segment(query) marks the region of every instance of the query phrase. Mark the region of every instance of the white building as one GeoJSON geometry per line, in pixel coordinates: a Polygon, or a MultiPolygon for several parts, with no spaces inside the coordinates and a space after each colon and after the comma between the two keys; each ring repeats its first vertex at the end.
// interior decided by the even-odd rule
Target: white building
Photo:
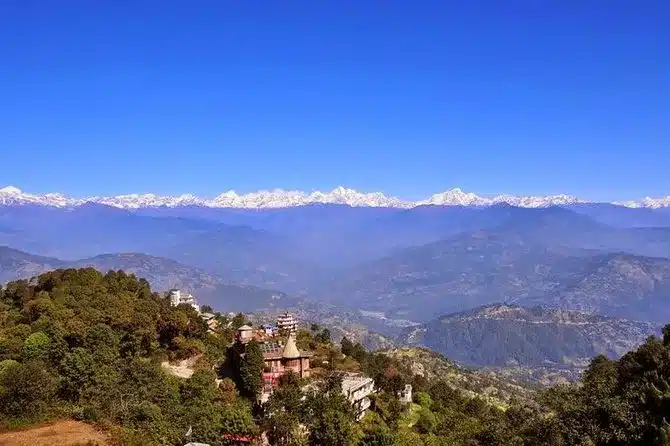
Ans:
{"type": "Polygon", "coordinates": [[[412,385],[410,384],[406,384],[404,390],[400,392],[399,399],[400,397],[400,401],[406,404],[411,404],[413,396],[412,395],[412,385]]]}
{"type": "Polygon", "coordinates": [[[297,320],[294,315],[288,312],[285,312],[277,317],[277,326],[280,331],[287,331],[291,333],[297,333],[297,320]]]}
{"type": "Polygon", "coordinates": [[[196,301],[195,297],[188,293],[182,293],[182,291],[177,289],[171,289],[169,293],[170,302],[172,306],[177,306],[181,304],[186,304],[192,306],[199,314],[200,310],[196,301]]]}
{"type": "Polygon", "coordinates": [[[343,393],[352,405],[356,414],[356,421],[360,420],[365,414],[371,404],[371,401],[369,397],[375,391],[374,386],[374,379],[360,375],[355,375],[347,374],[342,377],[342,391],[343,393]]]}

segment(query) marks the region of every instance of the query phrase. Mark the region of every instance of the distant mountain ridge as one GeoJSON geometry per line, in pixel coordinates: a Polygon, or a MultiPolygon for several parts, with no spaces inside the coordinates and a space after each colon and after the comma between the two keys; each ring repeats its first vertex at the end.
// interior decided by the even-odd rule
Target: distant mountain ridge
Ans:
{"type": "Polygon", "coordinates": [[[443,354],[454,360],[468,364],[483,366],[536,366],[583,367],[596,355],[602,354],[612,358],[618,358],[636,347],[651,335],[659,335],[661,324],[606,317],[566,310],[494,304],[440,317],[420,326],[407,329],[400,339],[407,344],[426,347],[443,354]]]}
{"type": "Polygon", "coordinates": [[[600,224],[586,217],[561,208],[552,210],[515,212],[512,218],[495,227],[459,233],[428,244],[400,249],[387,257],[369,262],[338,274],[318,289],[325,299],[331,299],[340,304],[386,312],[392,317],[425,320],[433,315],[453,312],[501,301],[525,304],[552,306],[641,319],[657,320],[670,319],[670,262],[668,258],[653,256],[670,252],[670,230],[651,228],[620,229],[600,224]]]}
{"type": "MultiPolygon", "coordinates": [[[[177,196],[167,196],[148,193],[99,197],[73,198],[60,193],[34,194],[26,193],[13,186],[8,186],[0,189],[0,204],[7,205],[38,204],[46,206],[65,207],[79,206],[88,202],[98,203],[125,209],[138,209],[156,207],[171,207],[194,206],[216,208],[237,208],[258,209],[291,207],[315,204],[342,204],[355,207],[375,207],[408,208],[427,205],[450,206],[487,206],[504,203],[519,207],[535,208],[561,205],[565,206],[588,202],[576,197],[564,194],[545,196],[516,196],[504,194],[491,197],[485,197],[456,188],[432,195],[426,199],[414,201],[405,200],[379,192],[364,193],[340,186],[329,192],[316,191],[309,193],[301,191],[280,189],[259,191],[241,195],[232,190],[223,193],[211,199],[199,197],[191,194],[184,194],[177,196]]],[[[648,197],[635,201],[620,201],[613,204],[634,208],[657,208],[670,207],[670,196],[657,198],[648,197]]]]}
{"type": "Polygon", "coordinates": [[[282,292],[239,284],[199,268],[194,268],[166,258],[136,253],[103,254],[93,257],[72,261],[67,261],[34,255],[0,245],[0,284],[17,279],[28,279],[49,270],[64,268],[79,268],[92,267],[104,273],[110,270],[122,270],[137,277],[147,279],[156,291],[165,291],[171,288],[178,288],[194,293],[198,298],[200,304],[208,304],[231,311],[248,311],[279,306],[285,307],[296,305],[298,301],[282,292]]]}

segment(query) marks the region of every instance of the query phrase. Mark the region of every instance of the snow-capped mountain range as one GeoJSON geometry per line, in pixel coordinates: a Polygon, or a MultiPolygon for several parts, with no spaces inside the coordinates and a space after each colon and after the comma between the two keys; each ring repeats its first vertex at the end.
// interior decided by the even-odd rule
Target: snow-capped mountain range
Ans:
{"type": "MultiPolygon", "coordinates": [[[[87,203],[97,203],[124,209],[135,209],[158,207],[198,206],[216,208],[236,208],[259,209],[292,207],[313,204],[341,204],[356,207],[378,207],[409,208],[425,205],[456,206],[486,206],[503,203],[519,207],[534,208],[582,203],[587,202],[568,195],[536,196],[521,196],[501,195],[493,197],[485,197],[463,191],[457,188],[433,195],[426,200],[408,201],[379,192],[365,193],[339,186],[330,192],[307,192],[277,189],[269,191],[265,190],[241,195],[232,190],[221,194],[211,199],[198,197],[190,194],[175,196],[165,196],[153,194],[135,194],[101,197],[73,198],[59,193],[35,194],[26,193],[13,186],[0,189],[0,205],[22,205],[29,204],[58,207],[75,207],[87,203]]],[[[670,207],[670,196],[662,198],[647,198],[637,201],[617,202],[612,204],[634,208],[653,208],[670,207]]]]}

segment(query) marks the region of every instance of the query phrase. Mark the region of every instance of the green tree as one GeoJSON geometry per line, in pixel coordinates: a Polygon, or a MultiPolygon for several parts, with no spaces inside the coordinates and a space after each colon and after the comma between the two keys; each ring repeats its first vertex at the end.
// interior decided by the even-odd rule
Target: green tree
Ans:
{"type": "Polygon", "coordinates": [[[353,356],[352,355],[354,351],[354,345],[346,336],[342,338],[341,343],[341,350],[342,354],[349,356],[353,356]]]}
{"type": "MultiPolygon", "coordinates": [[[[221,420],[221,433],[231,435],[254,436],[258,434],[258,427],[254,422],[251,412],[248,407],[240,404],[237,404],[232,406],[227,406],[222,409],[221,420]]],[[[239,444],[233,441],[224,441],[224,444],[239,444]]]]}
{"type": "Polygon", "coordinates": [[[359,444],[361,446],[392,446],[396,445],[394,436],[390,429],[384,426],[375,426],[373,429],[365,433],[359,444]]]}
{"type": "Polygon", "coordinates": [[[264,408],[266,416],[266,421],[265,426],[269,440],[273,445],[286,446],[305,444],[306,440],[306,436],[302,429],[298,428],[299,424],[304,421],[305,413],[303,406],[303,393],[301,389],[301,381],[298,375],[289,371],[280,378],[279,387],[273,392],[264,408]]]}
{"type": "Polygon", "coordinates": [[[437,425],[437,420],[435,416],[428,408],[422,407],[419,412],[419,417],[415,427],[417,431],[423,434],[427,434],[432,433],[435,429],[437,425]]]}
{"type": "Polygon", "coordinates": [[[308,440],[306,433],[300,426],[300,421],[296,414],[289,411],[281,411],[273,413],[267,420],[265,425],[266,431],[270,444],[277,446],[299,446],[306,445],[308,440]]]}
{"type": "Polygon", "coordinates": [[[240,367],[240,377],[242,385],[242,392],[248,397],[254,397],[260,392],[263,381],[262,375],[265,364],[260,346],[255,340],[251,340],[246,345],[245,354],[240,367]]]}
{"type": "Polygon", "coordinates": [[[314,336],[317,343],[327,344],[331,343],[331,334],[329,329],[325,328],[321,331],[321,332],[314,336]]]}
{"type": "Polygon", "coordinates": [[[180,388],[180,395],[184,404],[193,404],[210,403],[218,398],[218,390],[215,380],[217,375],[211,370],[196,370],[190,378],[182,382],[180,388]]]}
{"type": "Polygon", "coordinates": [[[0,377],[4,372],[4,371],[11,367],[13,367],[21,364],[17,360],[8,359],[0,361],[0,377]]]}
{"type": "Polygon", "coordinates": [[[243,313],[238,313],[232,318],[231,323],[231,327],[235,330],[246,324],[248,324],[246,317],[243,313]]]}
{"type": "Polygon", "coordinates": [[[414,401],[418,404],[424,408],[429,409],[431,409],[432,405],[433,404],[432,399],[428,393],[424,392],[418,392],[414,394],[414,401]]]}
{"type": "Polygon", "coordinates": [[[367,356],[367,352],[364,346],[359,342],[357,342],[353,347],[351,354],[352,357],[359,362],[364,362],[367,356]]]}
{"type": "Polygon", "coordinates": [[[87,388],[95,372],[95,359],[93,355],[89,350],[82,348],[75,348],[74,350],[66,354],[61,362],[59,370],[61,377],[61,393],[64,398],[74,401],[77,401],[82,392],[87,388]]]}
{"type": "Polygon", "coordinates": [[[278,388],[272,394],[266,404],[266,411],[273,415],[282,412],[289,411],[299,419],[302,419],[303,411],[303,393],[301,389],[301,380],[299,376],[291,371],[280,377],[278,388]]]}
{"type": "Polygon", "coordinates": [[[315,418],[309,426],[309,444],[316,446],[328,445],[331,446],[352,446],[357,444],[357,433],[356,426],[352,417],[348,413],[328,408],[325,411],[315,414],[315,418]]]}
{"type": "Polygon", "coordinates": [[[219,398],[223,404],[233,404],[236,402],[238,393],[237,388],[233,380],[229,378],[224,378],[220,383],[218,389],[220,394],[219,398]]]}
{"type": "Polygon", "coordinates": [[[119,338],[114,331],[109,325],[101,323],[89,328],[86,333],[84,344],[85,348],[92,352],[96,359],[102,362],[110,363],[116,360],[119,356],[120,341],[119,338]]]}
{"type": "Polygon", "coordinates": [[[57,379],[43,367],[42,363],[32,361],[24,364],[14,365],[5,369],[0,376],[0,410],[5,416],[18,417],[22,416],[37,417],[48,407],[54,396],[57,388],[57,379]]]}
{"type": "Polygon", "coordinates": [[[31,359],[46,360],[48,357],[49,349],[51,342],[51,340],[47,334],[42,332],[35,332],[26,338],[23,347],[23,356],[25,360],[33,360],[31,359]]]}

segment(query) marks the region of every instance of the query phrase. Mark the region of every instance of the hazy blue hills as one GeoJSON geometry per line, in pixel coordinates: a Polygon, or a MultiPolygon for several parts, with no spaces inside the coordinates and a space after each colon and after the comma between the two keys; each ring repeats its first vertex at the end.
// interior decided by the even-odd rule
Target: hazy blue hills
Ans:
{"type": "MultiPolygon", "coordinates": [[[[627,253],[578,248],[580,239],[586,246],[590,228],[601,226],[589,220],[576,219],[580,225],[564,225],[556,213],[542,222],[525,220],[514,225],[506,224],[492,230],[482,230],[456,235],[437,242],[401,250],[392,255],[346,272],[320,287],[324,298],[330,298],[344,304],[388,312],[396,316],[424,320],[434,315],[463,310],[495,302],[530,302],[541,305],[554,305],[632,317],[658,320],[670,317],[670,261],[664,258],[645,257],[627,253]]],[[[617,240],[613,235],[612,244],[617,240]]]]}
{"type": "Polygon", "coordinates": [[[568,209],[586,215],[599,222],[617,227],[665,227],[670,226],[670,208],[664,208],[653,209],[649,208],[634,208],[634,209],[607,203],[585,203],[568,206],[568,209]]]}
{"type": "MultiPolygon", "coordinates": [[[[626,316],[659,318],[670,316],[667,289],[666,257],[670,257],[670,213],[665,209],[638,209],[596,204],[541,208],[520,208],[505,204],[479,207],[457,206],[419,206],[411,209],[362,207],[322,204],[271,209],[241,209],[188,206],[123,209],[92,203],[67,209],[26,204],[0,206],[0,244],[24,251],[70,262],[104,253],[133,252],[169,259],[234,283],[281,291],[359,308],[383,311],[394,317],[428,320],[431,316],[501,301],[551,305],[626,316]]],[[[34,262],[51,265],[54,261],[34,262]]]]}
{"type": "Polygon", "coordinates": [[[6,247],[0,247],[0,283],[18,279],[26,279],[36,276],[45,271],[60,268],[71,268],[92,267],[103,272],[111,270],[122,270],[148,280],[156,291],[165,291],[174,287],[190,291],[197,296],[200,304],[209,304],[228,311],[247,311],[295,306],[299,301],[281,292],[257,287],[239,284],[200,268],[190,267],[170,259],[143,254],[131,253],[105,254],[83,259],[68,261],[34,255],[6,247]]]}
{"type": "Polygon", "coordinates": [[[615,359],[636,347],[652,334],[658,335],[662,327],[658,324],[605,317],[558,309],[527,308],[497,304],[478,308],[464,312],[444,316],[417,327],[407,329],[401,339],[411,345],[427,347],[459,362],[481,366],[582,367],[596,355],[602,354],[615,359]]]}
{"type": "Polygon", "coordinates": [[[10,237],[2,233],[0,243],[9,244],[15,248],[61,258],[71,259],[94,255],[104,252],[151,252],[186,236],[216,229],[217,224],[197,219],[161,218],[138,215],[130,211],[97,204],[86,204],[79,207],[68,209],[30,205],[0,207],[0,224],[13,229],[16,233],[10,237]]]}
{"type": "Polygon", "coordinates": [[[4,246],[0,246],[0,284],[18,278],[28,278],[36,276],[48,269],[54,269],[64,266],[65,262],[57,259],[42,256],[34,255],[4,246]]]}

